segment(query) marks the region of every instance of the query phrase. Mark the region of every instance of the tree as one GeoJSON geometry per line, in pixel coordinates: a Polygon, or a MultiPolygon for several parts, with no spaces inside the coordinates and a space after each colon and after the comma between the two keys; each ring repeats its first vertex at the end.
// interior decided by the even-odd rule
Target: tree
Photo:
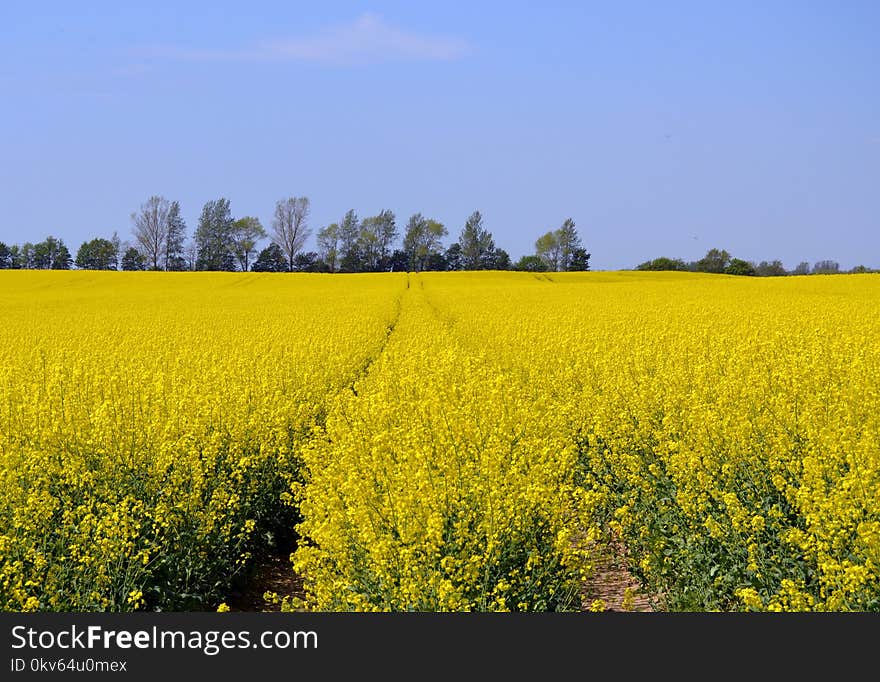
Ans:
{"type": "Polygon", "coordinates": [[[733,258],[724,270],[726,274],[742,276],[754,276],[756,272],[754,264],[739,258],[733,258]]]}
{"type": "Polygon", "coordinates": [[[724,273],[731,260],[730,254],[725,250],[719,250],[712,247],[703,258],[696,262],[696,271],[701,272],[720,274],[724,273]]]}
{"type": "Polygon", "coordinates": [[[577,246],[570,252],[567,270],[570,271],[587,271],[590,269],[589,262],[591,255],[582,246],[577,246]]]}
{"type": "Polygon", "coordinates": [[[875,272],[872,269],[864,265],[857,265],[852,268],[849,272],[851,274],[863,274],[875,272]]]}
{"type": "Polygon", "coordinates": [[[75,262],[76,268],[87,270],[115,270],[117,266],[117,259],[118,253],[116,245],[110,240],[102,238],[97,238],[83,243],[78,250],[75,262]]]}
{"type": "Polygon", "coordinates": [[[70,252],[64,244],[63,240],[57,239],[52,236],[48,236],[45,240],[33,246],[32,268],[41,269],[69,269],[73,261],[70,252]]]}
{"type": "Polygon", "coordinates": [[[462,250],[461,245],[457,242],[453,242],[446,250],[444,254],[448,269],[452,271],[461,270],[463,269],[462,250]]]}
{"type": "Polygon", "coordinates": [[[557,239],[559,246],[559,270],[563,271],[567,271],[571,269],[571,265],[577,250],[583,251],[581,241],[572,218],[567,218],[556,232],[557,239]]]}
{"type": "Polygon", "coordinates": [[[0,242],[0,269],[8,269],[12,267],[12,254],[9,248],[4,242],[0,242]]]}
{"type": "Polygon", "coordinates": [[[122,256],[121,263],[121,267],[123,271],[139,271],[144,269],[146,265],[146,258],[134,247],[129,247],[122,256]]]}
{"type": "Polygon", "coordinates": [[[652,260],[644,262],[636,266],[636,270],[643,271],[686,271],[688,268],[687,264],[681,259],[674,259],[666,257],[659,257],[652,260]]]}
{"type": "Polygon", "coordinates": [[[339,252],[338,248],[339,244],[339,225],[335,222],[319,230],[316,238],[320,257],[327,265],[330,272],[336,272],[339,264],[339,252]]]}
{"type": "Polygon", "coordinates": [[[433,255],[440,255],[441,241],[447,234],[445,226],[436,220],[424,218],[420,212],[410,217],[407,226],[403,242],[403,249],[407,256],[409,270],[417,272],[426,269],[429,258],[433,255]]]}
{"type": "Polygon", "coordinates": [[[277,243],[273,242],[260,252],[251,269],[254,272],[285,272],[291,270],[290,265],[285,256],[280,246],[277,243]]]}
{"type": "Polygon", "coordinates": [[[467,220],[460,234],[459,241],[461,252],[461,268],[467,270],[476,270],[485,269],[494,252],[495,247],[493,238],[490,232],[483,227],[480,211],[474,211],[467,220]]]}
{"type": "Polygon", "coordinates": [[[310,233],[308,226],[308,220],[310,213],[310,203],[308,197],[290,197],[276,202],[273,224],[272,239],[280,248],[285,257],[289,269],[291,269],[295,255],[302,249],[310,233]]]}
{"type": "Polygon", "coordinates": [[[560,269],[561,253],[561,246],[558,231],[549,231],[538,238],[535,243],[536,254],[547,266],[547,270],[557,271],[560,269]]]}
{"type": "Polygon", "coordinates": [[[343,217],[339,225],[339,267],[341,272],[356,272],[362,269],[361,265],[360,242],[360,225],[356,212],[351,208],[343,217]]]}
{"type": "Polygon", "coordinates": [[[229,200],[224,197],[217,200],[211,200],[204,205],[194,237],[197,247],[196,269],[212,271],[231,271],[235,269],[234,256],[233,227],[234,222],[231,216],[229,200]]]}
{"type": "Polygon", "coordinates": [[[386,270],[393,250],[393,247],[399,235],[398,229],[396,223],[396,217],[393,211],[384,208],[378,215],[371,218],[377,238],[379,259],[379,268],[386,270]]]}
{"type": "Polygon", "coordinates": [[[170,204],[167,219],[167,228],[164,252],[164,269],[168,271],[180,271],[188,269],[185,247],[186,233],[186,225],[180,213],[180,207],[178,201],[174,201],[170,204]]]}
{"type": "Polygon", "coordinates": [[[234,221],[232,230],[233,250],[242,271],[248,271],[249,267],[250,256],[254,252],[257,242],[268,235],[257,217],[253,217],[247,216],[234,221]]]}
{"type": "Polygon", "coordinates": [[[409,258],[405,251],[401,249],[395,249],[389,258],[389,264],[388,269],[392,272],[406,272],[409,264],[409,258]]]}
{"type": "Polygon", "coordinates": [[[798,264],[794,269],[791,274],[794,275],[806,275],[810,274],[810,265],[807,261],[803,261],[798,264]]]}
{"type": "Polygon", "coordinates": [[[387,270],[392,250],[393,244],[398,235],[395,213],[386,209],[376,215],[364,219],[361,224],[358,241],[358,254],[362,263],[362,269],[369,271],[387,270]]]}
{"type": "Polygon", "coordinates": [[[538,255],[526,255],[522,257],[514,264],[513,269],[518,271],[533,272],[544,272],[549,269],[546,261],[538,255]]]}
{"type": "Polygon", "coordinates": [[[13,262],[17,263],[16,268],[25,269],[30,269],[36,267],[34,260],[35,253],[35,246],[29,242],[24,242],[20,248],[16,257],[15,253],[13,253],[13,262]]]}
{"type": "Polygon", "coordinates": [[[773,262],[761,261],[755,268],[755,275],[764,277],[771,276],[784,276],[788,274],[785,269],[781,261],[777,260],[771,261],[773,262]]]}
{"type": "Polygon", "coordinates": [[[812,270],[812,274],[840,274],[840,267],[838,262],[831,260],[823,260],[815,263],[812,270]]]}
{"type": "Polygon", "coordinates": [[[115,255],[115,260],[112,268],[118,271],[121,267],[120,259],[123,254],[123,245],[116,231],[114,231],[109,241],[110,241],[113,247],[115,255]]]}
{"type": "Polygon", "coordinates": [[[134,225],[133,234],[140,249],[147,261],[153,269],[159,269],[164,262],[168,232],[168,221],[170,206],[168,200],[161,196],[153,195],[141,206],[139,212],[132,213],[131,218],[134,225]]]}
{"type": "Polygon", "coordinates": [[[300,253],[295,256],[292,270],[295,272],[317,272],[319,269],[319,265],[320,261],[317,253],[313,251],[300,253]]]}

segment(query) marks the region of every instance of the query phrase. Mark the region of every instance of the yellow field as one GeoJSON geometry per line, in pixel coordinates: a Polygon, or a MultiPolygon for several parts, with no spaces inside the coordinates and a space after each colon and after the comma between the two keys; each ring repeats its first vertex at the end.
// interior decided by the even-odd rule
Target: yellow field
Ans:
{"type": "Polygon", "coordinates": [[[668,609],[880,610],[880,277],[872,275],[752,278],[673,273],[452,273],[355,275],[33,272],[0,272],[0,608],[7,610],[99,610],[215,608],[252,554],[295,525],[301,539],[292,559],[305,582],[306,599],[287,606],[326,610],[536,610],[581,608],[580,587],[594,560],[610,546],[626,546],[633,570],[668,609]]]}

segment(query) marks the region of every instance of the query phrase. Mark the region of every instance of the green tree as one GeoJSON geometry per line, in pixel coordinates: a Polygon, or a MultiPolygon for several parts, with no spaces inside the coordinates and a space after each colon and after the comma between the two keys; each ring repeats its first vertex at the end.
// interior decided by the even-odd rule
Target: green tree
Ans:
{"type": "Polygon", "coordinates": [[[546,260],[537,255],[524,255],[514,264],[513,269],[518,271],[533,272],[544,272],[549,270],[546,260]]]}
{"type": "Polygon", "coordinates": [[[13,246],[13,259],[14,267],[18,269],[31,269],[36,267],[34,260],[35,245],[29,242],[24,242],[16,254],[13,246]]]}
{"type": "Polygon", "coordinates": [[[479,211],[474,211],[467,220],[460,234],[458,242],[461,248],[461,268],[465,270],[477,270],[486,269],[494,255],[495,246],[492,234],[483,227],[483,220],[479,211]]]}
{"type": "Polygon", "coordinates": [[[453,242],[446,250],[444,254],[448,269],[451,271],[463,270],[463,265],[462,248],[458,242],[453,242]]]}
{"type": "Polygon", "coordinates": [[[321,262],[317,253],[313,251],[308,252],[301,252],[294,258],[293,269],[294,272],[315,272],[319,271],[321,262]]]}
{"type": "Polygon", "coordinates": [[[129,247],[122,256],[121,263],[121,267],[123,271],[137,271],[144,270],[146,266],[146,258],[134,247],[129,247]]]}
{"type": "Polygon", "coordinates": [[[557,271],[560,269],[561,255],[561,246],[558,231],[548,231],[537,239],[535,243],[536,254],[546,265],[548,270],[557,271]]]}
{"type": "Polygon", "coordinates": [[[180,271],[188,269],[188,265],[185,251],[186,225],[180,213],[180,207],[178,201],[172,201],[169,206],[166,223],[166,234],[164,250],[164,269],[168,271],[180,271]]]}
{"type": "Polygon", "coordinates": [[[702,272],[719,274],[724,273],[731,260],[730,254],[725,250],[720,250],[712,247],[703,258],[696,262],[695,268],[698,272],[702,272]]]}
{"type": "Polygon", "coordinates": [[[761,261],[755,268],[755,272],[756,276],[768,277],[769,276],[784,276],[788,274],[781,261],[777,260],[771,261],[773,262],[761,261]]]}
{"type": "MultiPolygon", "coordinates": [[[[442,238],[448,234],[444,225],[436,220],[424,218],[420,212],[410,217],[403,240],[403,249],[407,256],[409,270],[417,272],[427,269],[428,263],[432,256],[441,256],[442,238]]],[[[436,265],[436,260],[432,265],[436,265]]]]}
{"type": "Polygon", "coordinates": [[[238,261],[240,269],[246,272],[249,268],[251,254],[255,252],[256,244],[268,235],[257,217],[247,216],[234,221],[232,234],[234,254],[238,261]]]}
{"type": "Polygon", "coordinates": [[[572,269],[571,264],[578,250],[583,251],[580,237],[576,229],[575,223],[572,218],[567,218],[556,232],[556,235],[559,246],[559,260],[558,269],[561,271],[567,271],[572,269]]]}
{"type": "Polygon", "coordinates": [[[688,268],[687,264],[681,259],[674,259],[666,257],[659,257],[652,260],[644,262],[636,266],[636,270],[645,271],[686,271],[688,268]]]}
{"type": "Polygon", "coordinates": [[[368,271],[380,271],[388,268],[394,242],[398,235],[395,214],[389,210],[383,210],[377,215],[366,218],[361,222],[357,247],[357,252],[361,262],[361,269],[368,271]]]}
{"type": "Polygon", "coordinates": [[[336,272],[339,266],[339,226],[336,222],[319,229],[316,238],[319,256],[327,265],[329,272],[336,272]]]}
{"type": "Polygon", "coordinates": [[[102,238],[97,238],[83,243],[78,250],[75,262],[76,268],[87,270],[115,270],[117,266],[117,258],[118,254],[116,245],[110,240],[102,238]]]}
{"type": "Polygon", "coordinates": [[[725,269],[725,274],[744,276],[753,276],[757,273],[754,264],[739,258],[733,258],[729,263],[725,269]]]}
{"type": "Polygon", "coordinates": [[[339,224],[338,234],[339,238],[339,262],[340,270],[344,272],[357,272],[362,270],[362,255],[360,251],[360,223],[356,212],[352,209],[346,212],[339,224]]]}
{"type": "Polygon", "coordinates": [[[810,265],[807,261],[803,261],[798,264],[794,269],[791,274],[794,275],[806,275],[810,274],[810,265]]]}
{"type": "Polygon", "coordinates": [[[49,269],[64,270],[69,269],[72,264],[73,260],[69,251],[61,239],[57,239],[52,236],[48,236],[44,241],[38,243],[33,246],[33,267],[37,269],[49,269]]]}
{"type": "Polygon", "coordinates": [[[196,269],[206,271],[231,271],[235,269],[233,228],[234,224],[231,214],[229,200],[225,198],[209,201],[204,205],[194,237],[197,249],[196,269]]]}
{"type": "Polygon", "coordinates": [[[12,267],[13,260],[11,251],[8,246],[4,243],[0,241],[0,269],[8,269],[12,267]]]}
{"type": "Polygon", "coordinates": [[[291,267],[279,245],[274,241],[260,252],[256,260],[251,268],[253,272],[283,272],[290,271],[291,267]]]}
{"type": "Polygon", "coordinates": [[[588,271],[590,268],[589,262],[591,255],[582,246],[578,246],[573,248],[568,257],[567,271],[588,271]]]}

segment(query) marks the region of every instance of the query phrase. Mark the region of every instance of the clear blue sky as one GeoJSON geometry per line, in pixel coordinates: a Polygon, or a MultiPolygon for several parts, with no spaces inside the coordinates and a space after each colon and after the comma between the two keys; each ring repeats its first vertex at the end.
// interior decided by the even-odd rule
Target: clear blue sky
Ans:
{"type": "Polygon", "coordinates": [[[498,243],[515,258],[532,251],[536,236],[573,216],[597,269],[626,268],[660,254],[694,260],[715,245],[749,260],[780,258],[789,269],[802,260],[836,259],[844,267],[880,264],[880,2],[432,2],[185,2],[49,2],[5,0],[0,5],[0,242],[17,243],[58,235],[74,250],[88,237],[130,234],[130,214],[152,193],[179,200],[191,232],[205,201],[226,195],[236,215],[257,215],[268,227],[276,199],[292,195],[309,196],[314,229],[339,219],[349,207],[363,217],[390,207],[401,225],[419,211],[448,225],[451,242],[472,210],[479,209],[498,243]]]}

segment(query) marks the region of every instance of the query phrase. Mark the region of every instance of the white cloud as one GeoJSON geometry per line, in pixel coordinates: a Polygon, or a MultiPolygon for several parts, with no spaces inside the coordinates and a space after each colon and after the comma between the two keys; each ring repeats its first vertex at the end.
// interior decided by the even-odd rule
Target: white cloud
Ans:
{"type": "Polygon", "coordinates": [[[459,39],[422,35],[390,25],[376,14],[364,14],[351,23],[330,28],[315,36],[267,42],[245,49],[218,49],[196,50],[171,47],[158,48],[152,52],[158,56],[194,60],[253,61],[307,61],[343,65],[348,65],[397,60],[454,60],[465,56],[471,52],[467,43],[459,39]]]}

